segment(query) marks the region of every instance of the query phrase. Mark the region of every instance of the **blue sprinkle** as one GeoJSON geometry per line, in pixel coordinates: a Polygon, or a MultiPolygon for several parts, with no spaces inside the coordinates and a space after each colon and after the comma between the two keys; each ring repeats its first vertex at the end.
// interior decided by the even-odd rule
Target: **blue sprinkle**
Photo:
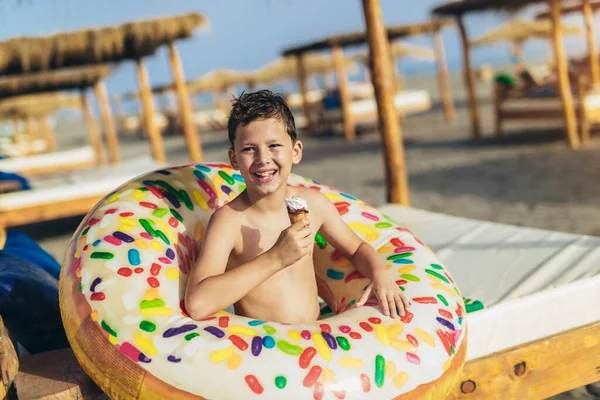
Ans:
{"type": "Polygon", "coordinates": [[[166,256],[170,259],[173,260],[175,258],[175,254],[173,250],[170,248],[168,248],[166,252],[166,256]]]}
{"type": "Polygon", "coordinates": [[[94,241],[92,245],[95,247],[100,243],[101,243],[101,240],[97,240],[95,241],[94,241]]]}
{"type": "Polygon", "coordinates": [[[454,325],[449,321],[446,320],[440,317],[436,317],[436,319],[438,322],[446,327],[451,330],[454,331],[455,329],[454,325]]]}
{"type": "Polygon", "coordinates": [[[138,250],[134,249],[129,249],[128,252],[128,260],[131,265],[136,266],[140,264],[140,256],[138,250]]]}
{"type": "Polygon", "coordinates": [[[172,355],[169,355],[167,359],[168,359],[168,361],[175,363],[177,363],[181,361],[181,358],[176,357],[172,355]]]}
{"type": "Polygon", "coordinates": [[[97,277],[92,283],[90,287],[90,291],[93,292],[95,292],[96,287],[100,282],[101,284],[102,279],[99,277],[97,277]]]}
{"type": "Polygon", "coordinates": [[[154,181],[152,180],[146,180],[142,181],[143,184],[147,186],[152,186],[154,185],[154,181]]]}
{"type": "Polygon", "coordinates": [[[180,208],[181,206],[180,202],[169,192],[165,190],[162,190],[161,192],[172,204],[175,208],[180,208]]]}
{"type": "Polygon", "coordinates": [[[152,360],[148,357],[142,353],[140,353],[138,357],[138,360],[141,362],[146,363],[150,363],[152,360]]]}
{"type": "Polygon", "coordinates": [[[356,198],[350,195],[340,192],[339,194],[343,197],[347,198],[351,200],[356,200],[356,198]]]}
{"type": "Polygon", "coordinates": [[[397,259],[392,261],[394,262],[392,263],[399,264],[413,264],[413,261],[409,259],[397,259]]]}
{"type": "Polygon", "coordinates": [[[203,165],[195,165],[195,168],[204,172],[209,172],[212,170],[208,167],[203,165]]]}
{"type": "Polygon", "coordinates": [[[265,323],[265,321],[259,320],[253,320],[248,322],[248,325],[253,326],[257,326],[265,323]]]}
{"type": "Polygon", "coordinates": [[[243,183],[245,183],[245,181],[243,177],[239,174],[232,174],[232,178],[237,181],[243,183]]]}
{"type": "Polygon", "coordinates": [[[204,330],[210,333],[218,338],[221,338],[225,336],[225,333],[220,329],[216,327],[212,326],[208,326],[204,328],[204,330]]]}
{"type": "Polygon", "coordinates": [[[263,339],[263,346],[266,348],[273,348],[275,345],[276,344],[274,339],[270,336],[265,336],[263,339]]]}
{"type": "Polygon", "coordinates": [[[458,320],[459,325],[462,325],[463,318],[461,317],[459,317],[458,320]]]}
{"type": "Polygon", "coordinates": [[[115,231],[113,234],[114,237],[123,241],[124,242],[129,243],[134,242],[134,238],[128,235],[123,232],[119,231],[115,231]]]}
{"type": "Polygon", "coordinates": [[[206,178],[204,174],[200,171],[198,170],[194,170],[193,172],[196,177],[201,180],[206,180],[206,178]]]}
{"type": "Polygon", "coordinates": [[[222,185],[221,187],[221,191],[222,190],[224,194],[229,195],[230,192],[232,191],[231,188],[225,185],[222,185]]]}
{"type": "Polygon", "coordinates": [[[170,171],[166,170],[159,170],[154,172],[164,175],[171,175],[172,173],[170,171]]]}

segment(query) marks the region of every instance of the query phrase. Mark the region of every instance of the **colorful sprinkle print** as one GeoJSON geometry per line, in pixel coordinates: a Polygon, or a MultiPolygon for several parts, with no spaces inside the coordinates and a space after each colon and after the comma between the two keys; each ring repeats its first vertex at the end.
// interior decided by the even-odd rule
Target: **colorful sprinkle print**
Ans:
{"type": "Polygon", "coordinates": [[[165,382],[206,398],[221,398],[224,390],[229,398],[285,398],[342,399],[346,398],[377,399],[392,398],[411,391],[421,384],[440,379],[464,341],[466,311],[481,309],[481,302],[468,300],[466,308],[453,280],[432,252],[408,231],[360,200],[314,181],[293,174],[288,184],[320,190],[335,206],[338,212],[354,231],[377,250],[393,278],[412,304],[412,308],[403,318],[394,320],[383,315],[378,304],[370,298],[364,307],[353,307],[370,282],[319,234],[315,238],[314,264],[320,296],[327,302],[323,312],[333,316],[313,323],[295,326],[250,319],[221,311],[200,321],[191,320],[185,311],[182,299],[185,280],[198,255],[199,244],[211,213],[236,197],[245,188],[243,178],[228,165],[207,163],[170,168],[151,173],[128,183],[109,195],[86,217],[72,243],[75,247],[64,271],[72,275],[81,293],[73,292],[89,305],[92,318],[107,338],[106,346],[115,346],[123,357],[127,357],[165,382]]]}

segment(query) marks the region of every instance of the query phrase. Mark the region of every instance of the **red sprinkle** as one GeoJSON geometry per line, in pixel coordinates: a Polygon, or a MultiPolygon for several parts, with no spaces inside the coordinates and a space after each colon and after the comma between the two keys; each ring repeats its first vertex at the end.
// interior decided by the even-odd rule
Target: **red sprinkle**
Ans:
{"type": "Polygon", "coordinates": [[[449,311],[442,309],[438,309],[438,311],[440,314],[442,316],[446,318],[451,319],[453,318],[453,316],[449,311]]]}
{"type": "Polygon", "coordinates": [[[420,358],[416,355],[412,353],[406,352],[407,360],[411,363],[418,365],[420,364],[420,358]]]}
{"type": "Polygon", "coordinates": [[[105,241],[113,245],[118,246],[122,244],[122,241],[114,236],[108,235],[104,237],[104,239],[105,241]]]}
{"type": "Polygon", "coordinates": [[[227,316],[221,316],[223,317],[219,317],[218,323],[219,327],[223,328],[227,328],[228,326],[229,321],[229,317],[227,316]]]}
{"type": "Polygon", "coordinates": [[[159,287],[160,286],[160,282],[155,278],[153,277],[149,277],[147,280],[148,283],[150,287],[155,288],[159,287]]]}
{"type": "Polygon", "coordinates": [[[407,281],[403,279],[402,279],[395,281],[398,286],[399,286],[403,285],[407,283],[407,281]]]}
{"type": "Polygon", "coordinates": [[[368,332],[372,332],[373,330],[372,326],[366,322],[360,322],[359,324],[362,329],[368,332]]]}
{"type": "Polygon", "coordinates": [[[323,332],[327,333],[331,333],[331,327],[327,324],[320,324],[320,327],[323,332]]]}
{"type": "Polygon", "coordinates": [[[129,217],[134,215],[134,213],[132,212],[125,212],[118,214],[122,217],[129,217]]]}
{"type": "Polygon", "coordinates": [[[299,359],[299,366],[303,369],[307,368],[310,364],[310,363],[317,352],[315,348],[313,347],[307,347],[300,356],[299,359]]]}
{"type": "Polygon", "coordinates": [[[131,269],[126,267],[122,267],[116,272],[120,275],[126,277],[128,277],[132,275],[132,271],[131,269]]]}
{"type": "Polygon", "coordinates": [[[393,246],[398,247],[404,247],[405,245],[403,241],[398,238],[392,238],[390,242],[393,246]]]}
{"type": "Polygon", "coordinates": [[[310,331],[306,330],[303,330],[301,333],[301,337],[306,340],[310,340],[311,339],[311,335],[310,331]]]}
{"type": "Polygon", "coordinates": [[[166,257],[159,257],[159,261],[165,264],[171,264],[171,260],[166,257]]]}
{"type": "Polygon", "coordinates": [[[141,267],[138,267],[134,269],[134,272],[139,274],[140,273],[141,273],[145,270],[141,267]]]}
{"type": "Polygon", "coordinates": [[[307,375],[305,377],[303,381],[303,386],[309,388],[307,387],[312,387],[317,381],[321,374],[322,370],[321,366],[315,365],[309,370],[309,371],[307,375]]]}
{"type": "Polygon", "coordinates": [[[356,332],[350,332],[349,335],[351,338],[356,339],[361,339],[362,337],[362,335],[360,333],[356,332]]]}
{"type": "Polygon", "coordinates": [[[334,261],[339,260],[339,259],[343,258],[343,254],[338,250],[336,248],[331,254],[331,260],[334,261]]]}
{"type": "Polygon", "coordinates": [[[314,400],[322,400],[324,396],[324,390],[323,385],[319,382],[318,381],[315,385],[313,392],[313,396],[314,400]]]}
{"type": "Polygon", "coordinates": [[[103,214],[107,215],[110,214],[114,214],[117,210],[117,208],[112,208],[114,209],[110,209],[104,212],[106,213],[103,214]]]}
{"type": "Polygon", "coordinates": [[[164,195],[155,187],[151,185],[147,185],[148,190],[158,198],[160,199],[164,198],[164,195]]]}
{"type": "Polygon", "coordinates": [[[175,217],[171,217],[168,222],[170,226],[174,228],[178,226],[178,221],[175,217]]]}
{"type": "Polygon", "coordinates": [[[379,221],[379,218],[376,216],[372,214],[366,212],[362,212],[362,214],[364,217],[373,221],[379,221]]]}
{"type": "Polygon", "coordinates": [[[85,251],[83,252],[87,251],[87,250],[89,246],[89,244],[87,244],[83,247],[82,251],[85,251]]]}
{"type": "Polygon", "coordinates": [[[92,219],[90,219],[88,223],[89,226],[92,226],[96,224],[100,221],[100,219],[94,218],[92,219]]]}
{"type": "Polygon", "coordinates": [[[350,327],[345,325],[340,325],[338,329],[343,333],[347,334],[348,333],[352,330],[351,329],[350,327]]]}
{"type": "Polygon", "coordinates": [[[407,333],[406,338],[413,346],[417,347],[419,344],[418,340],[412,335],[407,333]]]}
{"type": "MultiPolygon", "coordinates": [[[[254,375],[248,375],[244,378],[247,384],[252,391],[257,394],[262,394],[264,390],[262,386],[258,380],[254,375]]],[[[149,188],[151,187],[150,185],[149,188]]]]}
{"type": "Polygon", "coordinates": [[[368,318],[369,322],[373,323],[374,324],[379,324],[381,323],[381,319],[380,319],[376,317],[372,317],[368,318]]]}
{"type": "Polygon", "coordinates": [[[400,320],[405,323],[410,323],[412,320],[414,316],[414,314],[409,311],[406,311],[404,316],[400,317],[400,320]]]}
{"type": "Polygon", "coordinates": [[[371,385],[369,377],[365,374],[364,373],[360,375],[362,390],[366,393],[370,391],[371,385]]]}
{"type": "Polygon", "coordinates": [[[142,237],[145,239],[150,240],[154,239],[153,238],[149,233],[145,232],[141,232],[140,235],[142,237]]]}
{"type": "Polygon", "coordinates": [[[155,209],[159,208],[158,207],[158,206],[152,203],[148,202],[141,201],[143,202],[138,203],[142,206],[146,208],[155,209]]]}
{"type": "Polygon", "coordinates": [[[236,335],[230,335],[229,339],[236,347],[242,351],[244,351],[248,348],[248,344],[245,340],[240,337],[236,335]]]}
{"type": "Polygon", "coordinates": [[[161,268],[160,264],[154,263],[153,263],[151,267],[150,272],[153,276],[157,276],[160,272],[161,268]]]}
{"type": "Polygon", "coordinates": [[[101,292],[96,292],[91,295],[91,300],[94,301],[103,301],[105,298],[105,294],[101,292]]]}
{"type": "Polygon", "coordinates": [[[337,398],[341,400],[345,399],[346,395],[346,393],[342,386],[336,385],[334,385],[331,390],[336,397],[337,398]]]}
{"type": "Polygon", "coordinates": [[[359,279],[366,278],[360,272],[356,271],[353,272],[349,274],[344,278],[344,282],[347,283],[355,279],[359,279]]]}
{"type": "Polygon", "coordinates": [[[412,299],[414,302],[422,304],[437,304],[437,300],[435,297],[429,296],[427,297],[416,297],[412,299]]]}

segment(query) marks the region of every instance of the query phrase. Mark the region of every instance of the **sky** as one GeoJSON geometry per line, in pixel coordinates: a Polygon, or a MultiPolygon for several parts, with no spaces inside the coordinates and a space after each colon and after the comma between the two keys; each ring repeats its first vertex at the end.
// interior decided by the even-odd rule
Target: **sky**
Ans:
{"type": "MultiPolygon", "coordinates": [[[[132,21],[195,11],[206,15],[210,22],[209,29],[195,32],[194,38],[177,42],[186,77],[193,78],[219,68],[250,70],[260,67],[276,59],[285,48],[335,34],[365,29],[361,0],[93,0],[0,0],[0,41],[16,36],[36,36],[91,27],[110,26],[132,21]]],[[[391,25],[426,21],[430,18],[430,10],[444,0],[381,0],[385,23],[391,25]]],[[[110,94],[117,94],[138,89],[133,61],[121,63],[106,83],[110,94]]],[[[471,38],[475,38],[512,17],[506,14],[483,13],[466,16],[467,29],[471,38]]],[[[155,55],[145,59],[152,85],[161,85],[172,81],[166,49],[160,49],[155,55]]],[[[473,50],[474,65],[510,63],[508,44],[499,44],[473,50]]],[[[449,70],[458,70],[463,66],[458,31],[453,27],[443,30],[443,36],[449,70]]],[[[545,60],[550,54],[548,44],[540,40],[532,40],[525,45],[524,52],[528,61],[545,60]]],[[[434,73],[434,67],[430,63],[402,61],[400,67],[405,75],[434,73]]],[[[584,55],[585,41],[583,37],[565,39],[567,54],[584,55]]],[[[410,38],[409,43],[432,47],[430,36],[410,38]]],[[[564,18],[567,23],[583,26],[583,18],[579,16],[564,18]]],[[[529,9],[525,14],[533,15],[536,10],[529,9]]]]}

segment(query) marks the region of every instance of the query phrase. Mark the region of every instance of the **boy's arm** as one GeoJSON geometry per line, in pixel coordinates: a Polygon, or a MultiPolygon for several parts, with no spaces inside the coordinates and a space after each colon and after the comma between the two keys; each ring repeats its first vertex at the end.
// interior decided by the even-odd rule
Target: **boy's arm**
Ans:
{"type": "Polygon", "coordinates": [[[352,262],[354,266],[361,274],[370,279],[371,283],[363,295],[356,304],[360,306],[366,302],[371,292],[375,294],[383,309],[384,314],[392,317],[403,316],[408,307],[408,302],[387,270],[382,258],[373,247],[359,238],[342,219],[333,204],[322,193],[318,193],[315,200],[323,217],[323,221],[320,231],[322,235],[331,245],[352,262]]]}
{"type": "MultiPolygon", "coordinates": [[[[253,289],[280,270],[291,264],[290,260],[299,254],[294,247],[305,243],[297,237],[305,232],[301,223],[295,224],[283,232],[275,246],[252,260],[229,271],[226,271],[229,256],[235,245],[236,235],[231,232],[239,232],[239,227],[231,215],[222,212],[213,214],[207,228],[198,259],[193,268],[187,283],[185,298],[186,310],[193,319],[201,319],[235,303],[246,295],[253,289]]],[[[310,248],[311,241],[309,237],[307,248],[310,248]]]]}

